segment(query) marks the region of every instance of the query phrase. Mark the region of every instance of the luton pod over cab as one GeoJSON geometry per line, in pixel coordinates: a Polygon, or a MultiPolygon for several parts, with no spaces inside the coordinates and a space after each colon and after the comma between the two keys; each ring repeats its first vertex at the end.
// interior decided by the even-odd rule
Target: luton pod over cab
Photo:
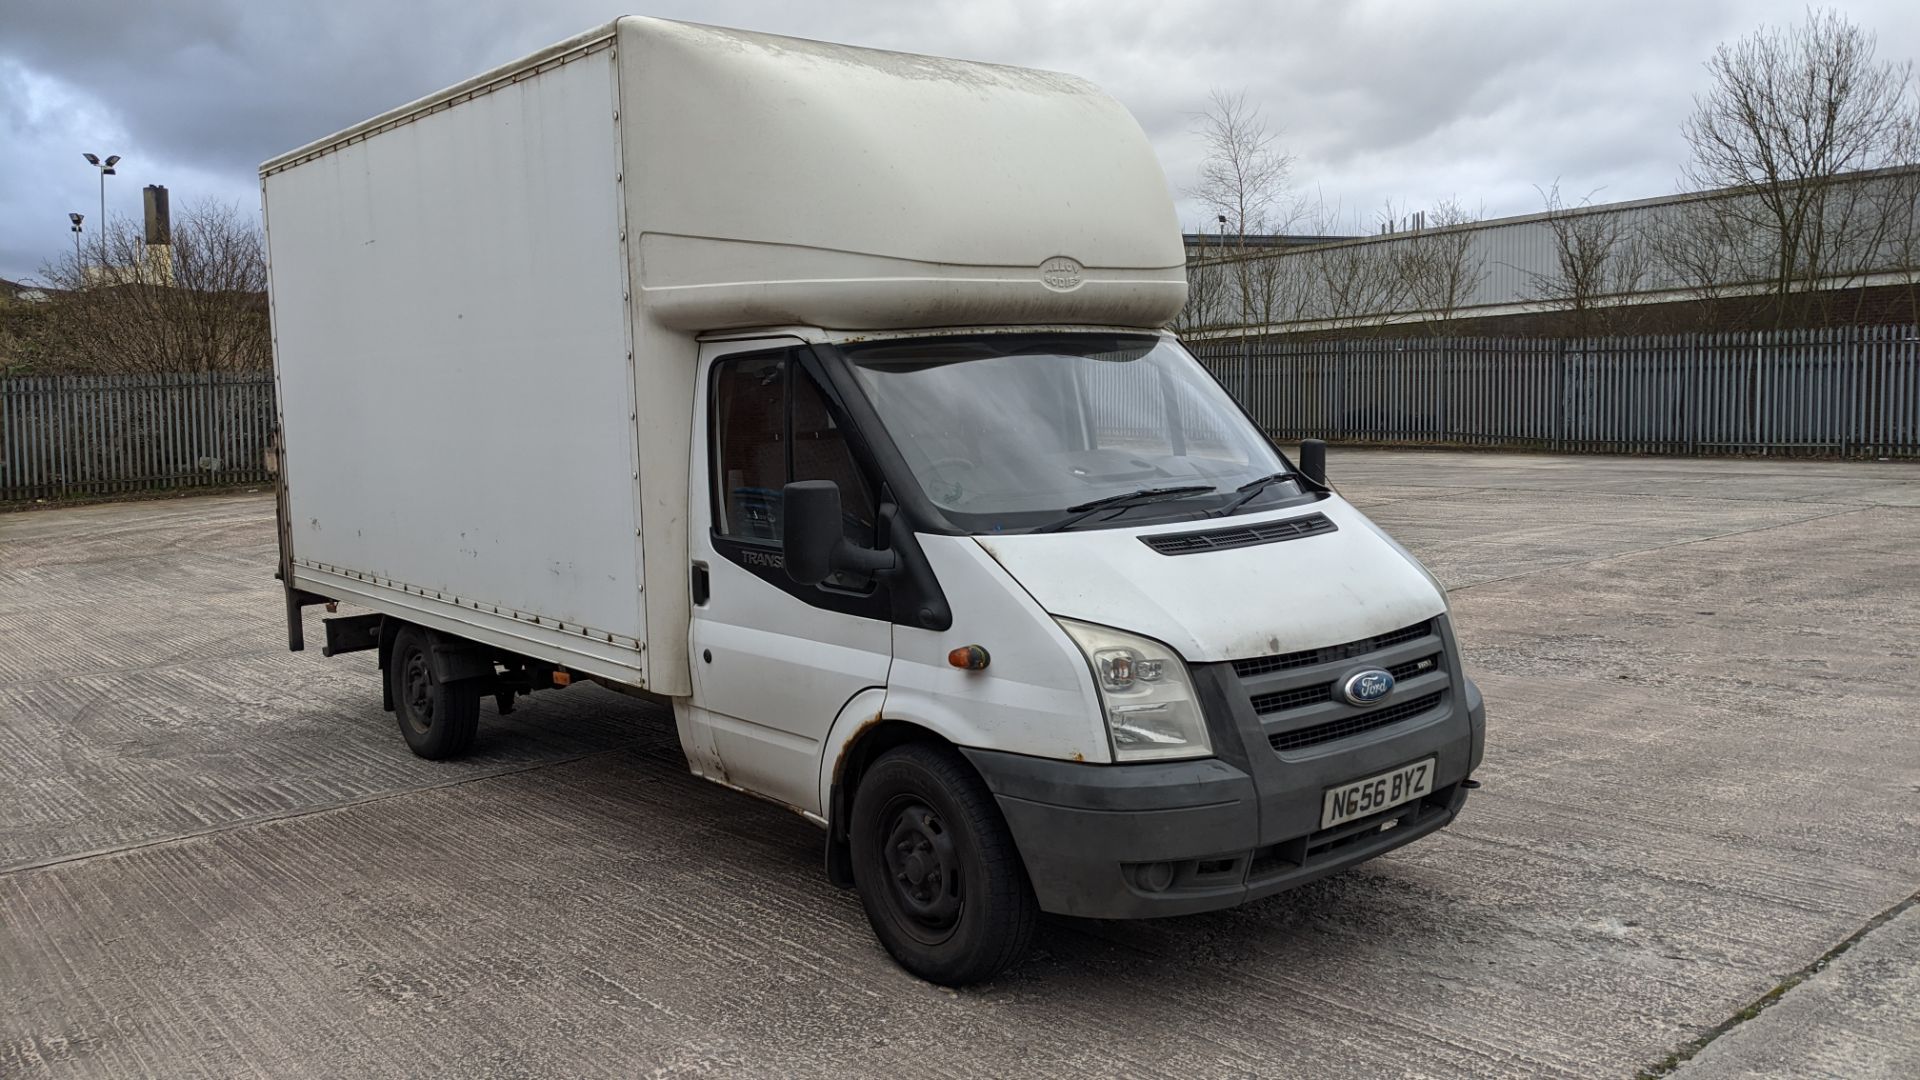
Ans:
{"type": "Polygon", "coordinates": [[[415,754],[444,759],[470,750],[484,703],[507,712],[520,695],[583,680],[669,700],[692,772],[795,809],[824,829],[828,877],[858,890],[879,940],[906,969],[945,985],[986,979],[1020,956],[1040,911],[1109,919],[1173,915],[1235,906],[1361,862],[1439,829],[1458,815],[1483,753],[1483,704],[1462,670],[1445,592],[1417,561],[1328,486],[1322,447],[1286,459],[1164,327],[1185,302],[1184,248],[1165,179],[1139,126],[1115,100],[1073,76],[648,19],[626,17],[263,164],[279,403],[278,522],[291,646],[302,647],[304,607],[343,604],[360,613],[324,619],[327,654],[377,649],[385,702],[415,754]]]}

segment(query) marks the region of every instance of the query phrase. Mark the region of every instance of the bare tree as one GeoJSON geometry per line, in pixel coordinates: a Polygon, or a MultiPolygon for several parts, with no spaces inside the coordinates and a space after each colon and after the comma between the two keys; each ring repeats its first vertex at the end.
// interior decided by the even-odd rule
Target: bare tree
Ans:
{"type": "Polygon", "coordinates": [[[1528,290],[1534,299],[1569,313],[1569,329],[1573,336],[1630,332],[1634,327],[1636,309],[1619,301],[1640,289],[1652,266],[1651,254],[1636,228],[1639,220],[1622,211],[1590,209],[1591,193],[1571,205],[1564,199],[1557,182],[1547,189],[1539,189],[1545,206],[1553,260],[1545,272],[1529,272],[1528,290]]]}
{"type": "Polygon", "coordinates": [[[1391,244],[1355,235],[1369,231],[1358,219],[1343,220],[1338,207],[1319,202],[1308,217],[1308,229],[1320,236],[1350,235],[1356,238],[1332,241],[1290,255],[1301,278],[1301,298],[1297,318],[1325,329],[1337,330],[1386,321],[1405,306],[1405,287],[1391,253],[1391,244]]]}
{"type": "Polygon", "coordinates": [[[1271,332],[1272,328],[1296,322],[1308,317],[1313,297],[1313,284],[1310,268],[1297,257],[1284,251],[1272,251],[1264,254],[1244,256],[1241,272],[1248,282],[1246,293],[1250,302],[1250,322],[1271,332]]]}
{"type": "Polygon", "coordinates": [[[1249,105],[1243,92],[1214,91],[1210,93],[1208,106],[1200,116],[1199,132],[1206,148],[1198,183],[1188,192],[1211,210],[1225,218],[1225,231],[1239,240],[1237,247],[1244,252],[1246,235],[1268,229],[1280,214],[1294,158],[1278,145],[1278,133],[1269,126],[1257,105],[1249,105]]]}
{"type": "Polygon", "coordinates": [[[1910,325],[1920,325],[1920,169],[1892,177],[1881,195],[1889,205],[1887,216],[1889,224],[1883,244],[1883,262],[1892,269],[1892,275],[1904,291],[1905,319],[1910,325]]]}
{"type": "Polygon", "coordinates": [[[1722,217],[1721,231],[1763,237],[1768,258],[1764,283],[1775,298],[1776,320],[1783,322],[1802,316],[1816,291],[1849,284],[1883,245],[1887,213],[1870,185],[1842,182],[1845,173],[1913,163],[1920,140],[1912,64],[1876,61],[1876,37],[1831,9],[1809,11],[1804,23],[1789,28],[1765,27],[1735,42],[1721,45],[1707,64],[1712,86],[1695,100],[1695,111],[1682,128],[1693,154],[1684,176],[1697,188],[1738,188],[1737,196],[1704,204],[1722,217]]]}
{"type": "Polygon", "coordinates": [[[1388,320],[1403,307],[1404,282],[1394,263],[1391,252],[1382,243],[1367,241],[1345,241],[1316,248],[1304,256],[1308,260],[1317,294],[1314,313],[1328,329],[1342,329],[1388,320]]]}
{"type": "Polygon", "coordinates": [[[0,298],[0,376],[18,372],[30,372],[45,369],[45,340],[49,305],[43,302],[11,301],[0,298]]]}
{"type": "Polygon", "coordinates": [[[1252,325],[1271,321],[1264,316],[1276,307],[1277,274],[1250,250],[1246,237],[1277,231],[1292,221],[1286,190],[1294,159],[1278,143],[1278,132],[1270,127],[1257,105],[1248,104],[1244,92],[1212,91],[1207,108],[1199,116],[1198,132],[1206,148],[1198,183],[1188,192],[1219,218],[1225,250],[1219,261],[1219,272],[1238,303],[1234,321],[1241,327],[1243,340],[1252,325]]]}
{"type": "Polygon", "coordinates": [[[1392,248],[1391,269],[1398,282],[1403,300],[1421,319],[1421,324],[1431,336],[1446,336],[1453,332],[1456,318],[1486,276],[1485,259],[1476,252],[1472,227],[1481,217],[1454,199],[1447,199],[1419,216],[1419,226],[1409,235],[1402,236],[1392,248]]]}
{"type": "Polygon", "coordinates": [[[1240,307],[1237,288],[1231,279],[1232,269],[1225,258],[1224,244],[1218,252],[1203,246],[1188,257],[1186,269],[1188,288],[1186,303],[1171,325],[1174,330],[1183,334],[1219,328],[1236,324],[1240,307]]]}
{"type": "Polygon", "coordinates": [[[1712,205],[1712,200],[1728,196],[1715,195],[1674,204],[1649,219],[1640,235],[1654,270],[1664,284],[1691,297],[1700,327],[1718,328],[1721,302],[1762,273],[1756,269],[1756,255],[1751,235],[1738,231],[1736,216],[1712,205]]]}
{"type": "Polygon", "coordinates": [[[102,225],[99,244],[90,245],[42,268],[41,275],[53,294],[37,343],[38,367],[52,372],[88,374],[262,371],[271,366],[271,341],[265,304],[266,266],[260,230],[233,205],[202,201],[175,215],[171,246],[147,246],[141,227],[121,218],[102,225]]]}

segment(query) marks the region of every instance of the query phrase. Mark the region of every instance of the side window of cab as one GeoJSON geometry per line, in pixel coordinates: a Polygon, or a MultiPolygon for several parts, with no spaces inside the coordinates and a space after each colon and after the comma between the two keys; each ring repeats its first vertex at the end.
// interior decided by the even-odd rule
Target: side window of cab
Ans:
{"type": "Polygon", "coordinates": [[[716,362],[712,370],[713,504],[714,531],[718,536],[777,545],[781,538],[779,512],[780,493],[788,474],[788,442],[786,430],[786,393],[787,351],[725,358],[716,362]]]}
{"type": "MultiPolygon", "coordinates": [[[[711,369],[710,462],[713,531],[715,538],[777,550],[782,540],[782,488],[790,481],[826,479],[840,488],[846,536],[865,547],[877,543],[877,511],[873,488],[823,390],[799,360],[797,348],[720,358],[711,369]]],[[[826,584],[853,592],[871,592],[872,581],[847,579],[838,574],[826,584]]]]}

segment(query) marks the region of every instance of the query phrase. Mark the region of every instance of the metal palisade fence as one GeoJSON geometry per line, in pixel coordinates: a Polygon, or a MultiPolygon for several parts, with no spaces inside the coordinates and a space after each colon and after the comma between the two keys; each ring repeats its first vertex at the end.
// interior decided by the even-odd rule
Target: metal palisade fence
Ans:
{"type": "Polygon", "coordinates": [[[1912,327],[1849,327],[1837,329],[1582,339],[1417,338],[1298,341],[1220,339],[1191,343],[1194,352],[1266,431],[1278,438],[1417,445],[1481,445],[1566,451],[1680,454],[1793,454],[1865,457],[1920,456],[1920,334],[1912,327]]]}
{"type": "Polygon", "coordinates": [[[103,494],[266,481],[265,458],[275,414],[271,375],[168,374],[143,376],[0,377],[0,501],[103,494]]]}
{"type": "MultiPolygon", "coordinates": [[[[1920,457],[1920,332],[1912,327],[1849,327],[1818,330],[1581,339],[1385,338],[1304,341],[1222,338],[1189,343],[1195,353],[1266,431],[1280,439],[1315,437],[1351,443],[1501,446],[1565,451],[1688,454],[1795,454],[1870,457],[1920,457]]],[[[0,501],[263,482],[275,411],[270,374],[0,377],[0,501]]],[[[1131,399],[1151,389],[1115,383],[1100,395],[1118,424],[1151,403],[1131,399]]]]}

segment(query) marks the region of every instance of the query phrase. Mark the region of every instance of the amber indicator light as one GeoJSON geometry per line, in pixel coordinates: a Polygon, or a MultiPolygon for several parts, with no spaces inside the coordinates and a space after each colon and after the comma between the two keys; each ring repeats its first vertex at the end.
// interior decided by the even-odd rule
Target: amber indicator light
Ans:
{"type": "Polygon", "coordinates": [[[948,655],[948,661],[952,666],[965,670],[982,670],[988,667],[990,660],[987,650],[978,645],[968,645],[951,650],[948,655]]]}

